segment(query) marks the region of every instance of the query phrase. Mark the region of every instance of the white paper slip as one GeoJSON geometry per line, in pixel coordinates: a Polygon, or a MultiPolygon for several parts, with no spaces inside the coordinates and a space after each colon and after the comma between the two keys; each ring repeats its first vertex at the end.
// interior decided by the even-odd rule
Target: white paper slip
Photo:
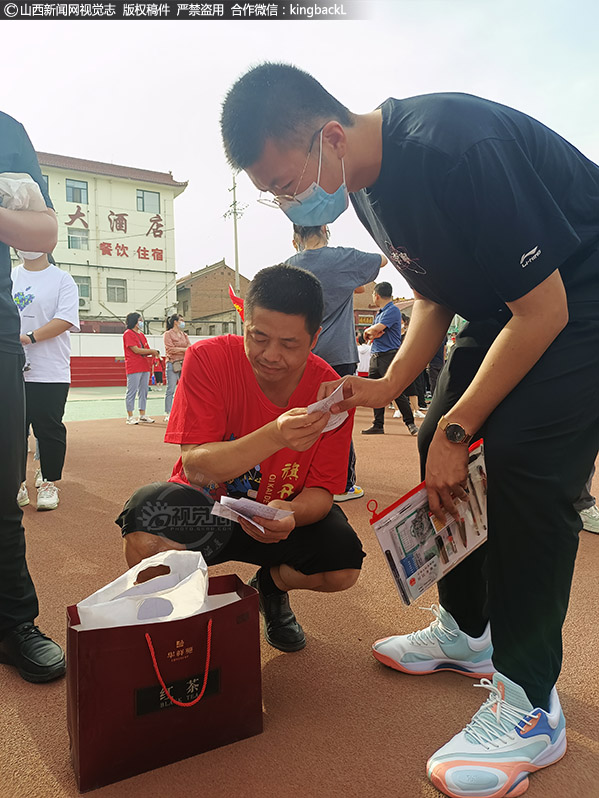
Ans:
{"type": "Polygon", "coordinates": [[[241,517],[253,524],[260,531],[265,534],[264,528],[259,524],[255,523],[252,519],[245,515],[237,512],[217,502],[215,502],[211,509],[211,514],[237,522],[241,517]]]}
{"type": "MultiPolygon", "coordinates": [[[[307,413],[309,414],[317,411],[330,412],[330,408],[335,404],[339,403],[344,400],[343,391],[343,383],[341,383],[330,396],[307,406],[307,413]]],[[[324,433],[335,429],[343,423],[348,416],[348,412],[344,411],[337,414],[331,414],[330,418],[323,430],[324,433]]]]}
{"type": "Polygon", "coordinates": [[[220,500],[221,504],[232,509],[240,514],[247,516],[251,520],[257,516],[269,520],[281,520],[293,514],[292,510],[285,510],[266,505],[260,502],[245,498],[238,499],[227,496],[222,496],[220,500]]]}
{"type": "Polygon", "coordinates": [[[222,496],[220,502],[215,502],[211,510],[212,514],[232,520],[237,521],[239,517],[243,518],[251,523],[264,534],[265,532],[264,527],[254,521],[254,517],[260,517],[269,520],[280,520],[293,514],[293,511],[284,510],[268,506],[250,499],[237,499],[226,496],[222,496]]]}

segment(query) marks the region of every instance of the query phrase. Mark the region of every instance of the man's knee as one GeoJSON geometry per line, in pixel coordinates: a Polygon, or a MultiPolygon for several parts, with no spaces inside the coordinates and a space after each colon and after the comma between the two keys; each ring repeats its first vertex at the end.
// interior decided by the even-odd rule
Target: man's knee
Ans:
{"type": "Polygon", "coordinates": [[[139,531],[134,531],[125,535],[123,542],[125,556],[128,566],[132,567],[145,559],[163,551],[176,550],[184,550],[185,546],[176,542],[150,533],[139,531]]]}
{"type": "Polygon", "coordinates": [[[356,569],[345,569],[343,570],[324,572],[323,579],[327,592],[339,592],[353,587],[359,578],[360,570],[356,569]]]}

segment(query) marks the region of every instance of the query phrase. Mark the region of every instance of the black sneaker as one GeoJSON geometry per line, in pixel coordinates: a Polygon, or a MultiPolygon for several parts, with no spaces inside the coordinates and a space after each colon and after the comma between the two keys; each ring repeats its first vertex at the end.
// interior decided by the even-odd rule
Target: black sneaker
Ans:
{"type": "Polygon", "coordinates": [[[384,428],[375,426],[373,424],[373,426],[367,429],[361,431],[361,434],[369,435],[380,434],[384,434],[384,428]]]}
{"type": "Polygon", "coordinates": [[[259,585],[258,572],[247,583],[258,591],[260,611],[263,616],[265,637],[268,643],[276,649],[286,652],[291,652],[303,649],[306,644],[305,636],[302,628],[291,609],[287,592],[268,595],[263,594],[259,585]]]}
{"type": "Polygon", "coordinates": [[[23,679],[30,682],[39,683],[51,681],[64,675],[66,669],[64,652],[61,647],[41,632],[30,620],[19,625],[6,634],[0,643],[0,661],[15,667],[23,679]]]}
{"type": "Polygon", "coordinates": [[[407,428],[411,435],[414,436],[418,435],[418,427],[413,423],[407,425],[407,428]]]}

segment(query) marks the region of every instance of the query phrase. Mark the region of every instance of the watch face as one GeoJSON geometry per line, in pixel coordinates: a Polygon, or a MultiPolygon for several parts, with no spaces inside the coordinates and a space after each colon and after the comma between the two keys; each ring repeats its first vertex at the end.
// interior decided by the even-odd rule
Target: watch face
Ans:
{"type": "Polygon", "coordinates": [[[461,425],[456,423],[451,423],[446,428],[446,436],[449,441],[453,443],[462,443],[466,437],[466,433],[464,429],[461,425]]]}

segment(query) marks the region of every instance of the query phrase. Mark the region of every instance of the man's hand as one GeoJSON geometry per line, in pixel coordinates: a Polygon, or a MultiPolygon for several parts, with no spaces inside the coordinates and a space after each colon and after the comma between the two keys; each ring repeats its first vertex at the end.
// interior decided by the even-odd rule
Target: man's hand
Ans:
{"type": "Polygon", "coordinates": [[[440,519],[445,519],[445,511],[449,512],[454,518],[458,519],[462,516],[455,504],[455,499],[470,500],[465,488],[467,484],[468,449],[466,445],[450,443],[442,431],[437,430],[431,443],[427,457],[426,472],[425,476],[430,510],[440,519]]]}
{"type": "Polygon", "coordinates": [[[384,378],[376,380],[350,376],[333,382],[325,382],[320,385],[317,398],[319,400],[329,396],[343,382],[343,401],[331,407],[331,412],[338,413],[358,406],[375,408],[384,407],[395,398],[395,394],[388,381],[384,378]]]}
{"type": "Polygon", "coordinates": [[[24,346],[31,344],[31,339],[26,335],[22,334],[21,336],[20,334],[20,343],[24,346]]]}
{"type": "Polygon", "coordinates": [[[306,408],[294,408],[280,415],[273,423],[274,433],[280,448],[289,448],[296,451],[306,451],[317,441],[327,423],[330,414],[317,411],[309,414],[306,412],[306,408]]]}
{"type": "Polygon", "coordinates": [[[160,357],[160,353],[159,350],[153,349],[149,351],[151,352],[151,354],[155,357],[160,357]]]}
{"type": "MultiPolygon", "coordinates": [[[[239,523],[246,534],[258,541],[264,543],[276,543],[286,539],[295,527],[295,517],[291,515],[279,521],[268,520],[256,516],[254,521],[264,527],[265,533],[262,533],[251,523],[242,518],[239,518],[239,523]]],[[[289,510],[290,506],[288,502],[277,500],[273,500],[266,505],[280,509],[289,510]]]]}

